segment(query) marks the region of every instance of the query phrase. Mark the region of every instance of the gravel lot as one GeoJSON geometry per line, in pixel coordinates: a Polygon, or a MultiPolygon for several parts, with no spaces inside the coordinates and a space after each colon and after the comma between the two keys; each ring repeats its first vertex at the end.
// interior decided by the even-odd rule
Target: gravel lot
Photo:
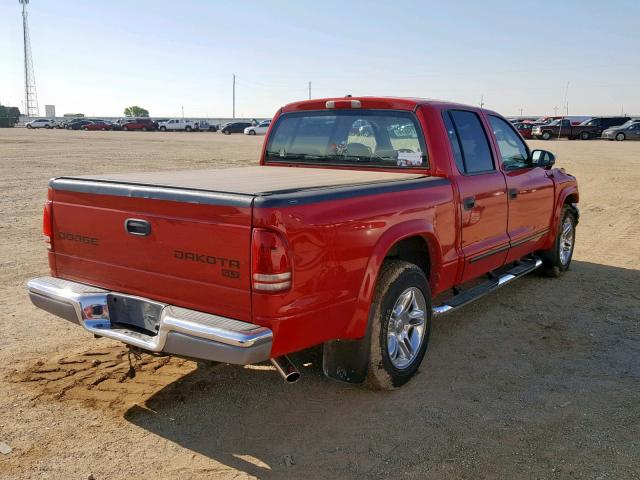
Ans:
{"type": "Polygon", "coordinates": [[[219,167],[255,164],[263,137],[199,133],[71,132],[0,128],[0,439],[14,450],[0,456],[0,479],[94,479],[275,478],[526,478],[640,479],[640,142],[570,141],[530,142],[558,153],[558,165],[579,177],[582,217],[571,271],[558,280],[531,275],[434,324],[431,344],[419,375],[399,392],[378,393],[324,379],[317,350],[302,352],[294,357],[304,372],[301,382],[286,386],[269,365],[197,367],[193,362],[172,358],[132,357],[138,374],[131,379],[125,348],[105,339],[96,340],[83,330],[32,307],[24,291],[26,279],[47,273],[45,248],[41,237],[41,213],[48,178],[57,174],[219,167]]]}

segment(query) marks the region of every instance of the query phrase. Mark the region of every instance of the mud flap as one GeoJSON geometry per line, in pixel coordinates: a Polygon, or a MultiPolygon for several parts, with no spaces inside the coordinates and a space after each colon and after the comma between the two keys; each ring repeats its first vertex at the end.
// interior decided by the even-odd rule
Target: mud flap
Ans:
{"type": "Polygon", "coordinates": [[[348,383],[358,384],[364,382],[367,374],[370,351],[370,347],[369,334],[364,337],[356,340],[335,340],[324,343],[323,352],[323,369],[325,376],[332,379],[348,383]]]}

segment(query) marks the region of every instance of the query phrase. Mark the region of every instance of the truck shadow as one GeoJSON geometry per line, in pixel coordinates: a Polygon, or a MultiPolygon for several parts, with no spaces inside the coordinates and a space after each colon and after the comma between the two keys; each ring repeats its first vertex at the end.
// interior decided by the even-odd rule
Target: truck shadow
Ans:
{"type": "MultiPolygon", "coordinates": [[[[260,478],[282,477],[339,478],[367,475],[375,477],[430,471],[447,477],[473,473],[473,464],[455,462],[464,451],[485,460],[485,473],[509,476],[519,471],[517,463],[504,460],[529,450],[553,463],[555,457],[589,467],[583,460],[599,448],[581,440],[580,432],[571,428],[579,415],[603,418],[624,398],[628,403],[640,390],[640,366],[635,360],[640,347],[638,320],[640,316],[640,271],[584,262],[574,261],[571,272],[556,280],[531,275],[433,324],[430,348],[417,378],[395,392],[376,392],[327,380],[321,372],[321,349],[311,349],[290,357],[301,368],[302,378],[297,384],[287,386],[267,364],[253,367],[219,366],[200,368],[158,391],[142,406],[135,405],[125,413],[126,421],[205,457],[194,456],[193,470],[211,468],[209,458],[229,468],[260,478]],[[566,446],[581,443],[580,449],[566,446]]],[[[631,417],[640,415],[640,409],[632,406],[631,417]]],[[[595,432],[605,428],[594,421],[595,432]]],[[[604,457],[593,455],[600,463],[604,457]]]]}

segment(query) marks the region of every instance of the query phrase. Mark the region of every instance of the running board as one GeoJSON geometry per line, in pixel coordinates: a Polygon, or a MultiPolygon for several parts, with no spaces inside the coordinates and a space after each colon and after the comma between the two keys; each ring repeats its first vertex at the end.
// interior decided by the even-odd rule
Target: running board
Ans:
{"type": "Polygon", "coordinates": [[[438,317],[450,313],[476,300],[506,284],[531,272],[542,266],[542,261],[537,258],[523,260],[518,264],[505,273],[495,278],[469,289],[450,298],[441,305],[434,307],[432,311],[432,317],[438,317]]]}

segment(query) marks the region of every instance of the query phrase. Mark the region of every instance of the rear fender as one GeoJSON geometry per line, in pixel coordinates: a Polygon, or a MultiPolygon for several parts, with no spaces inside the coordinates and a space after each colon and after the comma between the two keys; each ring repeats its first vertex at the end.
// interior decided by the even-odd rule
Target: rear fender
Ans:
{"type": "Polygon", "coordinates": [[[369,321],[370,309],[374,294],[378,275],[387,254],[396,243],[406,238],[420,236],[425,240],[429,251],[429,272],[437,271],[441,262],[441,257],[436,236],[433,231],[433,226],[425,220],[414,220],[396,225],[382,235],[374,248],[369,260],[362,283],[357,302],[356,312],[348,328],[349,337],[354,339],[328,341],[324,344],[323,359],[323,370],[326,376],[333,379],[349,383],[362,383],[366,376],[370,350],[371,321],[369,321]]]}

